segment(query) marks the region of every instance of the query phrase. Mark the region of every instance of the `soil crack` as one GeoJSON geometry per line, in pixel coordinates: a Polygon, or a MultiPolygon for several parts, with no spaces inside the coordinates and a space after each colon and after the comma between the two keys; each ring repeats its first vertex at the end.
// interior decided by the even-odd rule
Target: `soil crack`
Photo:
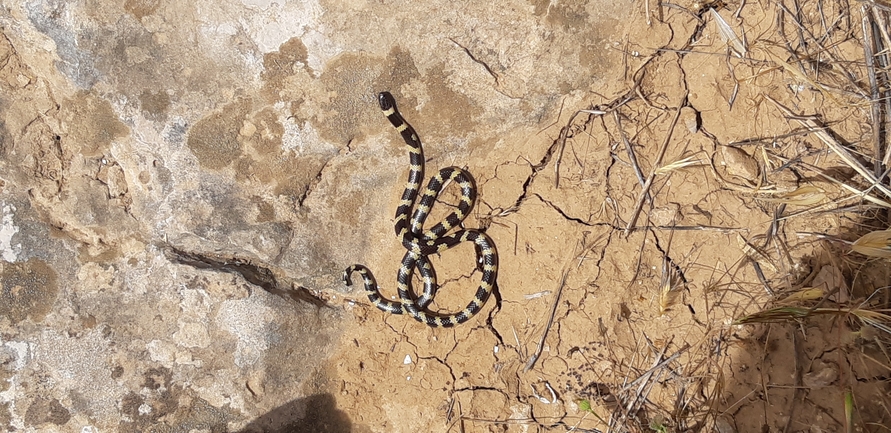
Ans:
{"type": "Polygon", "coordinates": [[[559,213],[562,217],[568,221],[574,222],[589,227],[608,227],[614,230],[622,230],[624,229],[605,222],[596,222],[594,223],[583,220],[581,218],[575,217],[569,215],[557,205],[536,193],[531,194],[543,202],[559,213]]]}

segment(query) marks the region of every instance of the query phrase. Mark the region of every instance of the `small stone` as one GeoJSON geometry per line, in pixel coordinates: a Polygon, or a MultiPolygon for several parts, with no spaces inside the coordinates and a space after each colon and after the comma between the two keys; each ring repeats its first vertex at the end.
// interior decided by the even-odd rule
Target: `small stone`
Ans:
{"type": "Polygon", "coordinates": [[[700,127],[700,123],[701,121],[699,113],[694,109],[690,107],[683,107],[681,110],[681,119],[687,130],[692,134],[697,133],[700,127]]]}
{"type": "Polygon", "coordinates": [[[403,362],[404,365],[408,365],[412,363],[412,360],[410,355],[406,355],[403,362]]]}
{"type": "Polygon", "coordinates": [[[650,211],[650,220],[653,225],[658,226],[670,226],[679,222],[683,218],[680,214],[680,206],[676,203],[670,203],[663,206],[657,207],[650,211]]]}
{"type": "Polygon", "coordinates": [[[811,371],[803,375],[802,380],[803,384],[807,387],[813,388],[826,387],[832,385],[838,377],[838,373],[832,364],[824,363],[820,363],[820,365],[815,365],[811,371]]]}
{"type": "Polygon", "coordinates": [[[723,159],[722,163],[725,167],[728,174],[750,181],[756,182],[759,174],[759,169],[758,164],[754,158],[742,149],[728,146],[721,146],[721,154],[723,159]]]}

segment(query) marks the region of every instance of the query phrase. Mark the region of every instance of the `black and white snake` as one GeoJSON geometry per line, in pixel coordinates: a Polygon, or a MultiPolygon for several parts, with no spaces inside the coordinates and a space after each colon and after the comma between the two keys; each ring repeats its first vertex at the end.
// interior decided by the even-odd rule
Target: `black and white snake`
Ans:
{"type": "Polygon", "coordinates": [[[484,233],[478,230],[464,229],[448,235],[449,230],[459,226],[472,209],[476,196],[476,189],[470,174],[458,167],[447,167],[431,178],[415,209],[414,207],[424,176],[424,159],[422,146],[417,134],[399,113],[393,96],[388,91],[378,94],[380,108],[405,141],[409,151],[410,172],[400,204],[397,208],[395,230],[407,251],[402,260],[397,278],[397,290],[401,302],[390,301],[382,297],[372,272],[366,266],[357,264],[349,267],[343,272],[343,281],[348,286],[352,285],[351,274],[357,271],[363,278],[368,298],[378,308],[388,313],[399,314],[406,312],[417,320],[433,327],[450,327],[467,321],[480,311],[494,289],[497,275],[498,257],[492,240],[484,233]],[[474,297],[461,312],[447,315],[431,312],[426,308],[432,300],[437,288],[434,268],[428,259],[429,255],[443,252],[463,242],[474,242],[478,256],[478,266],[482,273],[482,279],[474,297]],[[424,231],[423,225],[438,195],[447,181],[455,181],[461,189],[461,198],[456,210],[429,230],[424,231]],[[410,288],[412,276],[417,267],[424,284],[423,294],[416,299],[410,288]]]}

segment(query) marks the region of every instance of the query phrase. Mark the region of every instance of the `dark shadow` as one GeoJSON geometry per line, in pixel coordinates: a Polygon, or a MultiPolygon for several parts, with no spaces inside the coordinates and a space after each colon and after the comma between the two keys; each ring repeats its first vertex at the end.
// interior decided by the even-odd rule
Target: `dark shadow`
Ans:
{"type": "Polygon", "coordinates": [[[337,410],[335,400],[331,394],[324,393],[293,400],[275,409],[253,421],[238,433],[348,433],[352,431],[352,426],[348,417],[344,412],[337,410]]]}

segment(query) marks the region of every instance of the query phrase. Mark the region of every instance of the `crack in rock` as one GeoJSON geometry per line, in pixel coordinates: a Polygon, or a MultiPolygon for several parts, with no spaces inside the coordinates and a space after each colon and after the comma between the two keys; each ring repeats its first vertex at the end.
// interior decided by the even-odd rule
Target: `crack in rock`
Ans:
{"type": "Polygon", "coordinates": [[[207,269],[239,275],[248,282],[261,288],[271,293],[299,303],[308,303],[317,307],[330,307],[325,301],[314,294],[307,288],[282,283],[271,268],[254,263],[252,260],[231,255],[186,251],[170,245],[160,244],[159,246],[170,261],[200,269],[207,269]]]}

